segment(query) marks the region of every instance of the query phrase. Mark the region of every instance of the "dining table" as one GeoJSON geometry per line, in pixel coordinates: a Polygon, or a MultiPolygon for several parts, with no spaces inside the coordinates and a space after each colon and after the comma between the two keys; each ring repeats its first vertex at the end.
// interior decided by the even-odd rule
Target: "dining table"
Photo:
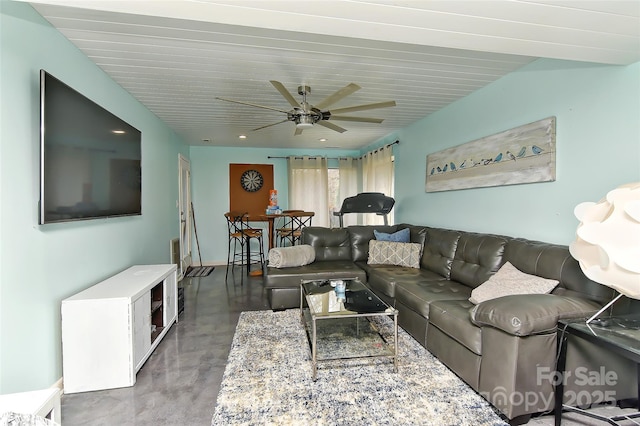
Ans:
{"type": "Polygon", "coordinates": [[[271,213],[268,214],[264,213],[257,213],[249,214],[249,222],[268,222],[268,238],[269,250],[275,247],[276,236],[275,233],[275,220],[279,218],[294,216],[307,217],[315,216],[315,212],[310,212],[304,211],[302,212],[298,211],[294,213],[293,212],[271,213]]]}

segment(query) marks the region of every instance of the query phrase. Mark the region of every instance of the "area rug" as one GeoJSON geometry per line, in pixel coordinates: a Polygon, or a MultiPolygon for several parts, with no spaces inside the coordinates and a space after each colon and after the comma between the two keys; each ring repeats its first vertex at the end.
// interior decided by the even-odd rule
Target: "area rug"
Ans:
{"type": "Polygon", "coordinates": [[[216,267],[210,266],[204,266],[192,267],[190,266],[187,271],[186,276],[187,277],[205,277],[209,275],[215,268],[216,267]]]}
{"type": "MultiPolygon", "coordinates": [[[[245,312],[241,314],[233,340],[212,420],[212,425],[442,425],[494,426],[506,424],[488,403],[405,332],[399,330],[399,372],[394,374],[392,364],[387,358],[343,361],[332,361],[319,365],[317,381],[312,380],[311,356],[308,341],[296,309],[278,312],[265,311],[245,312]]],[[[377,317],[376,324],[383,334],[391,335],[393,322],[386,317],[377,317]]]]}

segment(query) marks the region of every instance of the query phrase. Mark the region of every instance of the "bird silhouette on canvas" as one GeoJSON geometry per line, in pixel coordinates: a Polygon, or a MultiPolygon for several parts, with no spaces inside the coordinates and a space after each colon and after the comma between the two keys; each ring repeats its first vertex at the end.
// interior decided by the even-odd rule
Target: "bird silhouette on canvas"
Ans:
{"type": "Polygon", "coordinates": [[[516,157],[509,151],[505,151],[507,152],[505,153],[508,158],[508,159],[516,161],[516,157]]]}
{"type": "Polygon", "coordinates": [[[435,168],[432,168],[430,174],[431,175],[433,175],[435,172],[435,168]]]}
{"type": "Polygon", "coordinates": [[[501,161],[503,156],[503,155],[504,154],[500,153],[495,157],[494,162],[496,162],[496,163],[501,161]]]}
{"type": "Polygon", "coordinates": [[[518,158],[522,158],[525,155],[526,151],[526,146],[523,146],[517,155],[518,158]]]}
{"type": "Polygon", "coordinates": [[[448,169],[448,164],[445,164],[442,170],[444,172],[446,172],[448,169]]]}
{"type": "Polygon", "coordinates": [[[457,170],[456,169],[456,167],[454,163],[452,162],[450,162],[450,169],[453,171],[457,170]]]}

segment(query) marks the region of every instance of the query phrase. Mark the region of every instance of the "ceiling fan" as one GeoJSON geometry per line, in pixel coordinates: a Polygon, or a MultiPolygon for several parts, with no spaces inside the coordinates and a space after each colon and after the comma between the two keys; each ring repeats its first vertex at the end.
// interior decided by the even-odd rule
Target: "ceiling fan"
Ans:
{"type": "Polygon", "coordinates": [[[311,93],[311,89],[308,85],[298,86],[298,94],[302,96],[302,102],[298,102],[282,83],[272,80],[270,82],[288,102],[294,108],[289,111],[253,103],[219,97],[215,99],[281,112],[287,114],[287,118],[281,121],[253,129],[255,131],[289,121],[295,122],[296,126],[295,135],[301,135],[304,130],[312,127],[317,124],[340,133],[345,133],[345,129],[329,121],[345,121],[375,123],[382,123],[383,119],[364,117],[345,116],[337,114],[396,106],[395,101],[390,101],[359,105],[331,110],[326,109],[361,88],[356,83],[351,83],[314,105],[309,104],[306,99],[307,95],[311,93]]]}

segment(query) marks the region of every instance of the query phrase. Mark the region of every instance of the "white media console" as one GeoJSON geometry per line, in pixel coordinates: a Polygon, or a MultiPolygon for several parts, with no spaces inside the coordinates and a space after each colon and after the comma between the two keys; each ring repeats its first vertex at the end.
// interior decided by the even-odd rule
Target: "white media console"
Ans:
{"type": "Polygon", "coordinates": [[[177,321],[177,282],[176,265],[172,264],[156,265],[136,265],[62,301],[61,311],[62,317],[63,378],[65,394],[131,386],[135,384],[136,374],[167,332],[172,324],[177,321]]]}

